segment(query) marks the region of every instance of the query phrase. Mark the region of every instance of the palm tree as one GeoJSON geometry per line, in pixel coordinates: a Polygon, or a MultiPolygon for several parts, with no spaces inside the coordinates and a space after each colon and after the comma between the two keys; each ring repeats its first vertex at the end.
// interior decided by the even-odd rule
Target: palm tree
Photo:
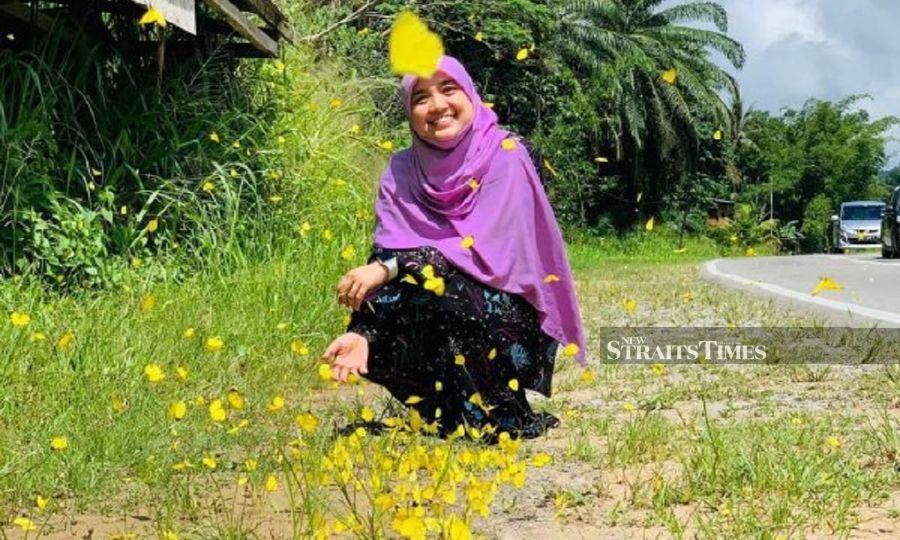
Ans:
{"type": "Polygon", "coordinates": [[[736,68],[742,67],[745,57],[742,45],[727,35],[727,13],[723,7],[712,1],[692,1],[662,9],[663,0],[569,0],[559,10],[557,38],[559,52],[563,61],[589,80],[603,124],[600,128],[615,155],[618,172],[628,185],[629,198],[646,191],[643,200],[652,204],[666,189],[666,178],[680,175],[690,168],[697,151],[703,126],[720,126],[729,133],[731,109],[722,95],[738,96],[737,85],[733,77],[713,62],[710,53],[716,50],[736,68]],[[719,31],[687,26],[688,23],[710,23],[719,31]]]}

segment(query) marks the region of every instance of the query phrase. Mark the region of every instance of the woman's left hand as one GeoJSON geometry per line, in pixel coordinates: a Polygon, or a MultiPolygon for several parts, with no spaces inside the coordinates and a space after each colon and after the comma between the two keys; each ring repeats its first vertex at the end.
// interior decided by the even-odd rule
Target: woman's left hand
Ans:
{"type": "Polygon", "coordinates": [[[377,263],[373,263],[358,267],[349,271],[341,278],[337,287],[338,303],[350,307],[355,311],[358,310],[367,295],[388,281],[388,271],[381,265],[377,263]]]}

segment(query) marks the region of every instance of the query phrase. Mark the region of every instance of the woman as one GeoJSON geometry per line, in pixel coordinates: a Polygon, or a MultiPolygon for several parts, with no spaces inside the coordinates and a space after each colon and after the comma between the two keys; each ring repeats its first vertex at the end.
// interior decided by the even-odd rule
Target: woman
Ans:
{"type": "Polygon", "coordinates": [[[496,113],[483,104],[468,73],[456,59],[444,55],[435,74],[430,79],[403,77],[402,94],[412,133],[413,146],[393,155],[379,183],[373,251],[368,265],[352,269],[338,282],[338,301],[354,310],[347,332],[330,343],[322,358],[334,358],[334,376],[345,382],[350,373],[358,373],[387,388],[394,397],[416,409],[426,423],[435,422],[442,436],[462,427],[475,428],[489,439],[504,431],[515,437],[534,438],[559,422],[553,415],[533,413],[523,390],[533,389],[549,397],[558,344],[568,345],[564,351],[584,364],[584,337],[571,273],[560,231],[526,147],[497,125],[496,113]]]}

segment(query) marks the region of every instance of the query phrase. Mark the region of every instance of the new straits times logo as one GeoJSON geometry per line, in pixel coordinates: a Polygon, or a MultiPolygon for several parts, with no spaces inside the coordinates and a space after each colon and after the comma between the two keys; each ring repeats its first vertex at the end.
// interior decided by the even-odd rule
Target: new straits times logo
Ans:
{"type": "Polygon", "coordinates": [[[697,342],[680,344],[650,344],[645,336],[625,336],[607,341],[607,361],[632,362],[644,362],[648,361],[661,362],[665,361],[674,362],[708,361],[713,362],[742,362],[763,361],[768,357],[765,345],[752,345],[712,340],[698,340],[697,342]]]}

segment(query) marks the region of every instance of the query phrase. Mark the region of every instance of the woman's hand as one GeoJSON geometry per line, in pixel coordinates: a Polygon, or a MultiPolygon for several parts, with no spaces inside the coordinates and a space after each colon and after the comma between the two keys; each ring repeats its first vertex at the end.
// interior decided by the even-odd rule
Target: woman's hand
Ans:
{"type": "Polygon", "coordinates": [[[363,266],[357,267],[349,271],[341,278],[337,287],[338,303],[350,307],[355,311],[358,310],[363,301],[370,292],[376,289],[388,281],[388,272],[386,268],[376,262],[363,266]]]}
{"type": "Polygon", "coordinates": [[[321,358],[326,361],[334,356],[333,369],[333,377],[345,383],[350,373],[363,374],[368,374],[367,364],[368,356],[368,340],[363,336],[353,332],[348,332],[336,338],[326,349],[321,358]]]}

